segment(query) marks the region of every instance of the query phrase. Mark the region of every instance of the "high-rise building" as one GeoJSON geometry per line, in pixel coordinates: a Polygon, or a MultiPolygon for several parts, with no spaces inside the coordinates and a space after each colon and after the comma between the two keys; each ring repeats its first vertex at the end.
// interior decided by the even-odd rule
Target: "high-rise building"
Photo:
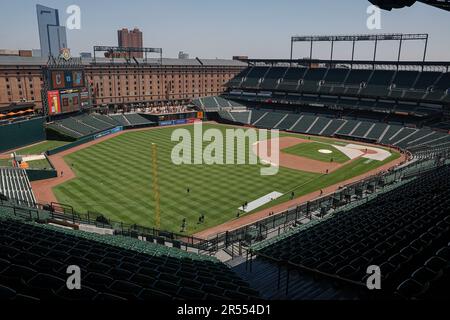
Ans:
{"type": "Polygon", "coordinates": [[[37,16],[40,40],[41,54],[42,57],[54,56],[55,57],[59,56],[61,48],[68,48],[67,42],[66,29],[64,26],[60,26],[59,13],[57,9],[46,7],[38,4],[36,7],[37,9],[37,16]]]}
{"type": "MultiPolygon", "coordinates": [[[[142,48],[143,46],[143,37],[142,32],[137,28],[132,29],[134,30],[129,30],[126,28],[122,28],[124,29],[118,30],[118,46],[121,47],[125,47],[142,48]]],[[[131,57],[139,58],[143,58],[143,53],[141,52],[131,52],[131,57]]]]}
{"type": "Polygon", "coordinates": [[[181,51],[180,51],[178,55],[178,58],[181,59],[189,59],[189,54],[185,52],[181,51]]]}
{"type": "Polygon", "coordinates": [[[89,52],[81,52],[80,55],[81,58],[88,59],[92,58],[92,54],[89,52]]]}
{"type": "Polygon", "coordinates": [[[41,57],[41,50],[39,49],[32,49],[32,56],[35,57],[41,57]]]}

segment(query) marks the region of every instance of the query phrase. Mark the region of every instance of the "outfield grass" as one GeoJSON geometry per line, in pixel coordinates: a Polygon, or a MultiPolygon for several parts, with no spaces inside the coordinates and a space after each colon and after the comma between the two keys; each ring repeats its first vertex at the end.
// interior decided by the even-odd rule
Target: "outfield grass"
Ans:
{"type": "Polygon", "coordinates": [[[328,175],[323,174],[305,184],[300,184],[281,197],[268,204],[261,207],[251,213],[277,205],[290,200],[291,192],[294,192],[296,198],[325,188],[360,175],[384,165],[397,159],[401,156],[397,151],[388,158],[383,161],[378,161],[361,158],[355,160],[328,175]]]}
{"type": "MultiPolygon", "coordinates": [[[[179,232],[183,217],[187,219],[187,233],[191,234],[237,218],[238,209],[243,203],[252,201],[274,191],[287,193],[294,189],[296,193],[308,193],[365,172],[384,163],[374,162],[369,164],[353,163],[350,172],[343,168],[324,178],[320,174],[304,172],[281,167],[276,176],[260,176],[260,165],[174,165],[171,160],[172,149],[178,143],[170,141],[173,128],[161,128],[156,130],[129,132],[66,156],[65,161],[72,167],[78,177],[54,188],[55,194],[59,201],[71,205],[80,212],[88,211],[101,213],[113,220],[153,227],[155,219],[154,214],[155,203],[152,188],[153,177],[152,172],[152,142],[158,146],[158,176],[160,192],[161,218],[161,228],[170,231],[179,232]],[[205,214],[205,223],[197,224],[200,214],[205,214]]],[[[204,124],[202,129],[215,128],[223,131],[228,127],[204,124]]],[[[193,125],[184,128],[193,132],[193,125]]]]}
{"type": "Polygon", "coordinates": [[[10,159],[0,159],[0,167],[12,167],[12,160],[10,159]]]}
{"type": "Polygon", "coordinates": [[[329,162],[344,163],[350,160],[346,155],[328,143],[322,142],[311,142],[309,143],[301,143],[291,147],[282,150],[282,152],[312,159],[324,162],[329,162]],[[332,151],[332,154],[325,154],[318,151],[324,149],[332,151]]]}
{"type": "Polygon", "coordinates": [[[49,170],[53,168],[51,166],[47,159],[43,159],[41,160],[37,160],[29,161],[27,162],[29,166],[30,169],[47,169],[49,170]]]}
{"type": "Polygon", "coordinates": [[[17,150],[17,154],[22,155],[36,155],[41,154],[49,150],[68,144],[70,142],[64,141],[52,140],[48,140],[37,144],[17,150]]]}

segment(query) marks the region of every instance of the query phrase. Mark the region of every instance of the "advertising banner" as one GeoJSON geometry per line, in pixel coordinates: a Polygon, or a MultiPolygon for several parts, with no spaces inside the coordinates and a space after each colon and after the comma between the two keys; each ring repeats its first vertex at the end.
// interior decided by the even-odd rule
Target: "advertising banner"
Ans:
{"type": "Polygon", "coordinates": [[[55,89],[62,89],[66,87],[65,74],[65,72],[63,71],[52,71],[51,74],[51,80],[52,88],[55,89]]]}
{"type": "Polygon", "coordinates": [[[161,121],[159,122],[159,126],[166,126],[173,125],[173,121],[169,120],[171,121],[161,121]]]}
{"type": "Polygon", "coordinates": [[[187,120],[186,123],[190,124],[201,121],[201,119],[193,118],[188,118],[190,119],[185,119],[187,120]]]}
{"type": "Polygon", "coordinates": [[[94,139],[98,139],[105,136],[119,132],[123,130],[123,127],[121,126],[119,126],[114,128],[100,133],[94,136],[94,139]]]}
{"type": "Polygon", "coordinates": [[[59,92],[57,91],[48,91],[47,94],[48,101],[49,113],[50,115],[55,114],[57,114],[61,112],[61,107],[60,103],[59,92]]]}
{"type": "Polygon", "coordinates": [[[180,124],[186,124],[187,123],[186,119],[177,119],[179,120],[175,120],[175,124],[179,125],[180,124]]]}

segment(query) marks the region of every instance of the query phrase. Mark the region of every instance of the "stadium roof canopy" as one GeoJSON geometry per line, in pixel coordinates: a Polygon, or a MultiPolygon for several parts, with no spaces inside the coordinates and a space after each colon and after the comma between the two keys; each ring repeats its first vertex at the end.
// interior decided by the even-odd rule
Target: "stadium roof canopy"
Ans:
{"type": "Polygon", "coordinates": [[[389,61],[357,60],[335,60],[313,59],[242,59],[241,61],[246,63],[249,65],[263,65],[270,66],[285,65],[293,66],[297,65],[300,66],[317,65],[349,67],[356,66],[360,67],[364,66],[368,68],[387,69],[418,70],[416,69],[427,70],[439,70],[450,71],[450,61],[389,61]]]}
{"type": "Polygon", "coordinates": [[[416,2],[420,2],[426,4],[445,10],[450,11],[450,0],[417,0],[419,1],[413,0],[369,0],[372,4],[376,5],[382,9],[389,10],[400,8],[408,7],[413,5],[416,2]]]}
{"type": "Polygon", "coordinates": [[[310,42],[309,60],[313,60],[313,47],[316,42],[330,42],[330,60],[333,60],[334,46],[335,42],[349,42],[353,43],[351,52],[352,60],[354,60],[356,43],[363,42],[371,42],[374,44],[373,61],[376,61],[378,44],[383,41],[395,41],[399,43],[398,54],[397,61],[401,61],[402,46],[405,41],[424,41],[423,61],[426,61],[426,56],[429,36],[428,34],[418,33],[405,34],[401,33],[394,33],[390,34],[383,33],[379,34],[367,34],[345,35],[320,35],[298,36],[298,35],[291,37],[290,54],[290,59],[293,59],[294,44],[298,42],[310,42]]]}
{"type": "MultiPolygon", "coordinates": [[[[216,59],[188,59],[162,58],[162,66],[207,66],[205,67],[213,66],[242,67],[246,65],[238,60],[216,59]]],[[[0,56],[0,65],[27,66],[43,66],[47,64],[48,58],[38,57],[3,56],[0,56]]],[[[96,57],[96,64],[110,64],[119,65],[123,64],[134,65],[134,63],[127,63],[126,59],[122,58],[115,58],[113,62],[110,58],[100,58],[96,57]]],[[[86,66],[94,64],[93,58],[82,58],[81,60],[82,64],[86,66]]],[[[160,65],[158,58],[147,58],[147,64],[152,65],[160,65]]],[[[146,65],[144,59],[138,59],[141,65],[146,65]]]]}

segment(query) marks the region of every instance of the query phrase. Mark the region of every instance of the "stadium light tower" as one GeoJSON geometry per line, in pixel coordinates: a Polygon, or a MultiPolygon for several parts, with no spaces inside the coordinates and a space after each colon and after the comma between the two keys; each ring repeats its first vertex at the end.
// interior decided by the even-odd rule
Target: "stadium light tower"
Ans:
{"type": "Polygon", "coordinates": [[[419,1],[413,0],[368,0],[373,4],[384,10],[389,10],[407,7],[409,7],[416,3],[414,2],[420,2],[432,6],[445,10],[450,11],[450,0],[417,0],[419,1]]]}

